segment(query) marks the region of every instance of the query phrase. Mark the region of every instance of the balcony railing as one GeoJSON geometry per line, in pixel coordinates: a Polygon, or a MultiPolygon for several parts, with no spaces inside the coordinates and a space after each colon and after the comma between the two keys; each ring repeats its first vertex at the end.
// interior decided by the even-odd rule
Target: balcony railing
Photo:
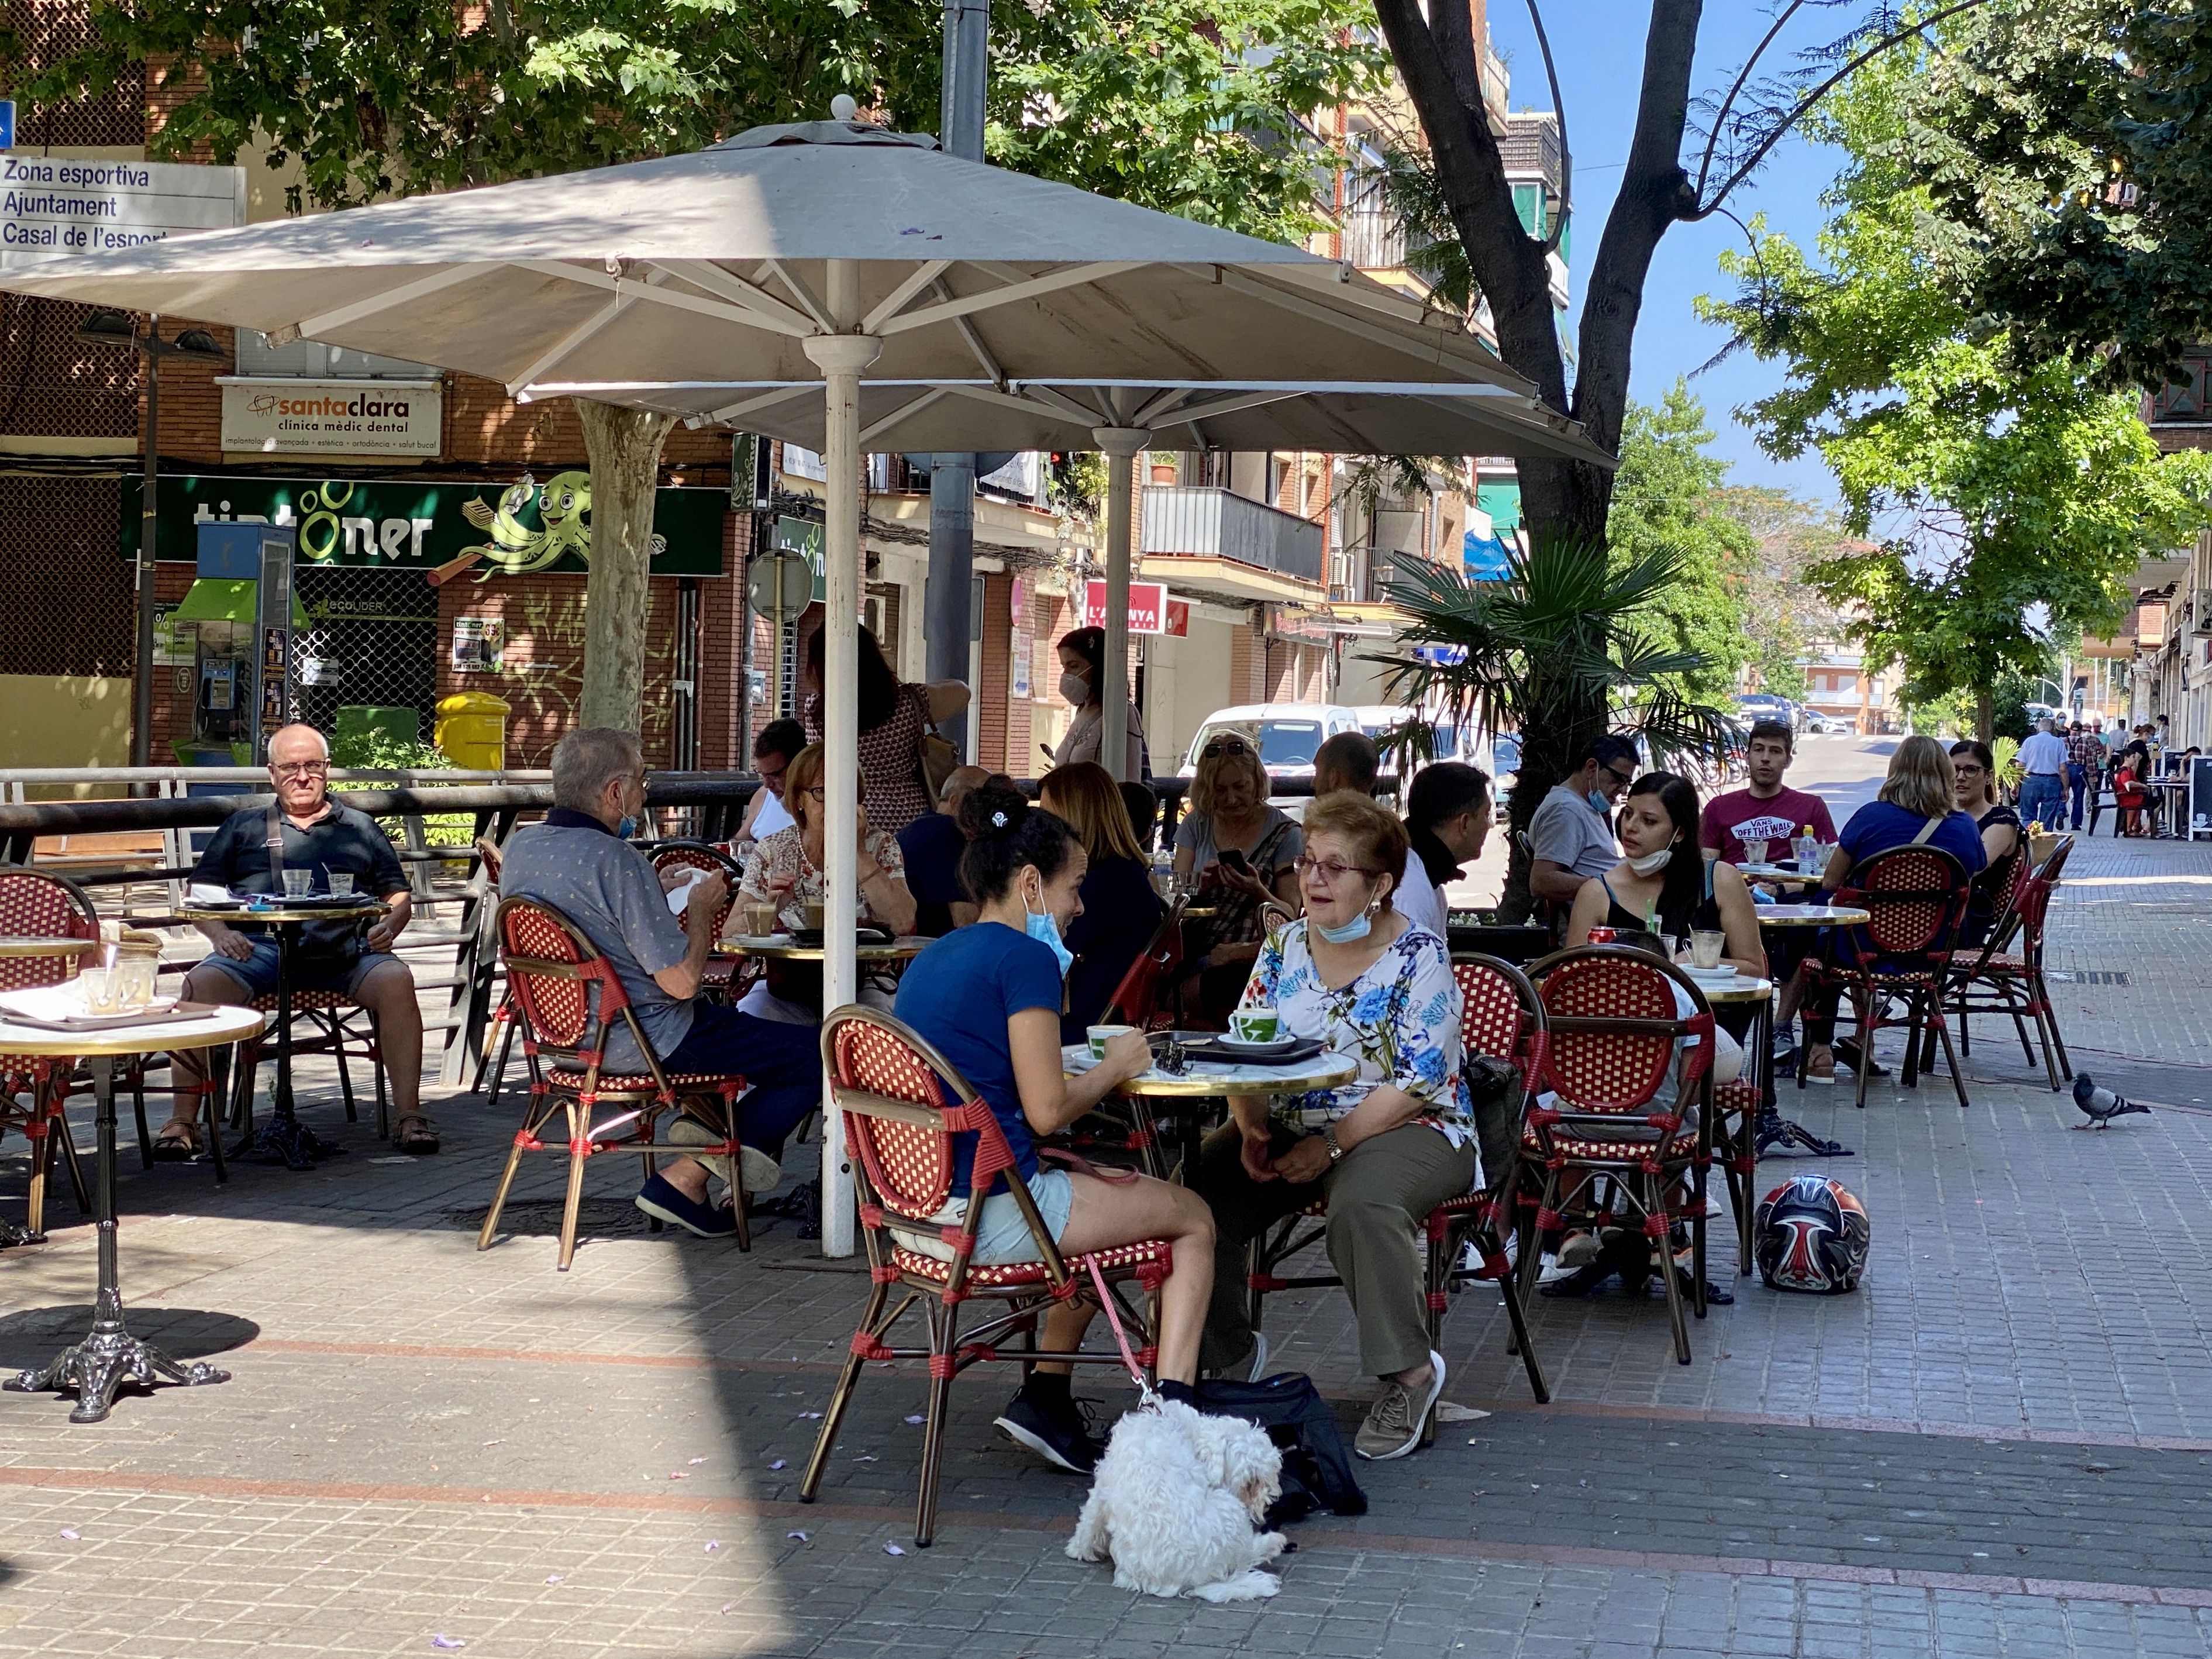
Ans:
{"type": "Polygon", "coordinates": [[[1155,484],[1143,490],[1140,550],[1144,555],[1213,556],[1224,558],[1317,584],[1322,580],[1322,527],[1318,524],[1263,505],[1222,489],[1155,484]]]}

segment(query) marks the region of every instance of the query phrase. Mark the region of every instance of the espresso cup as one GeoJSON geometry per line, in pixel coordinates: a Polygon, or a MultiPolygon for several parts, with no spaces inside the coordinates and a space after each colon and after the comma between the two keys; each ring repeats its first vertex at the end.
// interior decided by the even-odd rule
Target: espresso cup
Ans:
{"type": "Polygon", "coordinates": [[[1137,1028],[1125,1024],[1099,1024],[1086,1027],[1086,1036],[1090,1052],[1094,1060],[1103,1060],[1108,1044],[1115,1037],[1124,1033],[1133,1031],[1137,1028]]]}
{"type": "Polygon", "coordinates": [[[1240,1041],[1256,1043],[1274,1042],[1280,1030],[1278,1011],[1273,1006],[1255,1006],[1237,1009],[1231,1014],[1231,1033],[1240,1041]]]}

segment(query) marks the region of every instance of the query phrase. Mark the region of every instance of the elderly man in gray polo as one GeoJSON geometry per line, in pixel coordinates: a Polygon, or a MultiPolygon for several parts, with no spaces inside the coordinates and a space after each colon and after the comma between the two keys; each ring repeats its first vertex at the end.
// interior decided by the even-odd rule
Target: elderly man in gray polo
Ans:
{"type": "MultiPolygon", "coordinates": [[[[519,830],[507,847],[501,882],[501,896],[533,898],[561,911],[612,965],[641,1029],[667,1072],[719,1075],[742,1073],[752,1085],[737,1103],[745,1189],[769,1190],[781,1176],[776,1160],[788,1135],[822,1098],[823,1076],[818,1040],[811,1027],[777,1024],[699,998],[715,917],[728,892],[725,879],[711,874],[688,894],[684,924],[668,908],[661,878],[629,841],[644,806],[646,769],[636,738],[617,729],[586,727],[562,738],[551,757],[555,805],[544,822],[519,830]]],[[[733,1212],[708,1201],[708,1170],[696,1160],[680,1158],[647,1179],[635,1200],[641,1212],[702,1237],[726,1236],[736,1228],[733,1212]]],[[[643,1070],[644,1058],[625,1025],[617,1021],[606,1033],[604,1066],[610,1072],[643,1070]]]]}

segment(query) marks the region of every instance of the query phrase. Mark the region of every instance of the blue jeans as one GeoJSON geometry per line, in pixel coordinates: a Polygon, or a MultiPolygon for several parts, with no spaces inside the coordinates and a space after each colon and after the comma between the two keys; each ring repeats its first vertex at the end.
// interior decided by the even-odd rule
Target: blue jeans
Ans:
{"type": "Polygon", "coordinates": [[[2055,774],[2030,774],[2023,780],[2019,798],[2019,810],[2023,820],[2042,824],[2047,830],[2057,830],[2064,805],[2065,791],[2060,777],[2055,774]]]}
{"type": "Polygon", "coordinates": [[[823,1073],[818,1028],[770,1022],[726,1006],[702,1002],[695,1007],[692,1025],[679,1046],[661,1058],[665,1072],[713,1075],[742,1073],[753,1086],[736,1104],[736,1118],[741,1142],[779,1158],[787,1136],[823,1098],[823,1073]]]}
{"type": "Polygon", "coordinates": [[[2080,763],[2069,762],[2067,768],[2068,797],[2070,807],[2071,828],[2078,831],[2082,828],[2086,797],[2094,786],[2094,781],[2089,769],[2080,763]]]}

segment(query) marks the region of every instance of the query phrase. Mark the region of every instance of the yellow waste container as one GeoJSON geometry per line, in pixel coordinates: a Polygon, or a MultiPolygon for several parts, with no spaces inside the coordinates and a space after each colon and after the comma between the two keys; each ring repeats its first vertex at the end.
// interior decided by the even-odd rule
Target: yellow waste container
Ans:
{"type": "Polygon", "coordinates": [[[511,705],[498,696],[481,691],[467,691],[444,697],[436,702],[433,742],[459,769],[476,770],[503,770],[507,720],[511,705]]]}

